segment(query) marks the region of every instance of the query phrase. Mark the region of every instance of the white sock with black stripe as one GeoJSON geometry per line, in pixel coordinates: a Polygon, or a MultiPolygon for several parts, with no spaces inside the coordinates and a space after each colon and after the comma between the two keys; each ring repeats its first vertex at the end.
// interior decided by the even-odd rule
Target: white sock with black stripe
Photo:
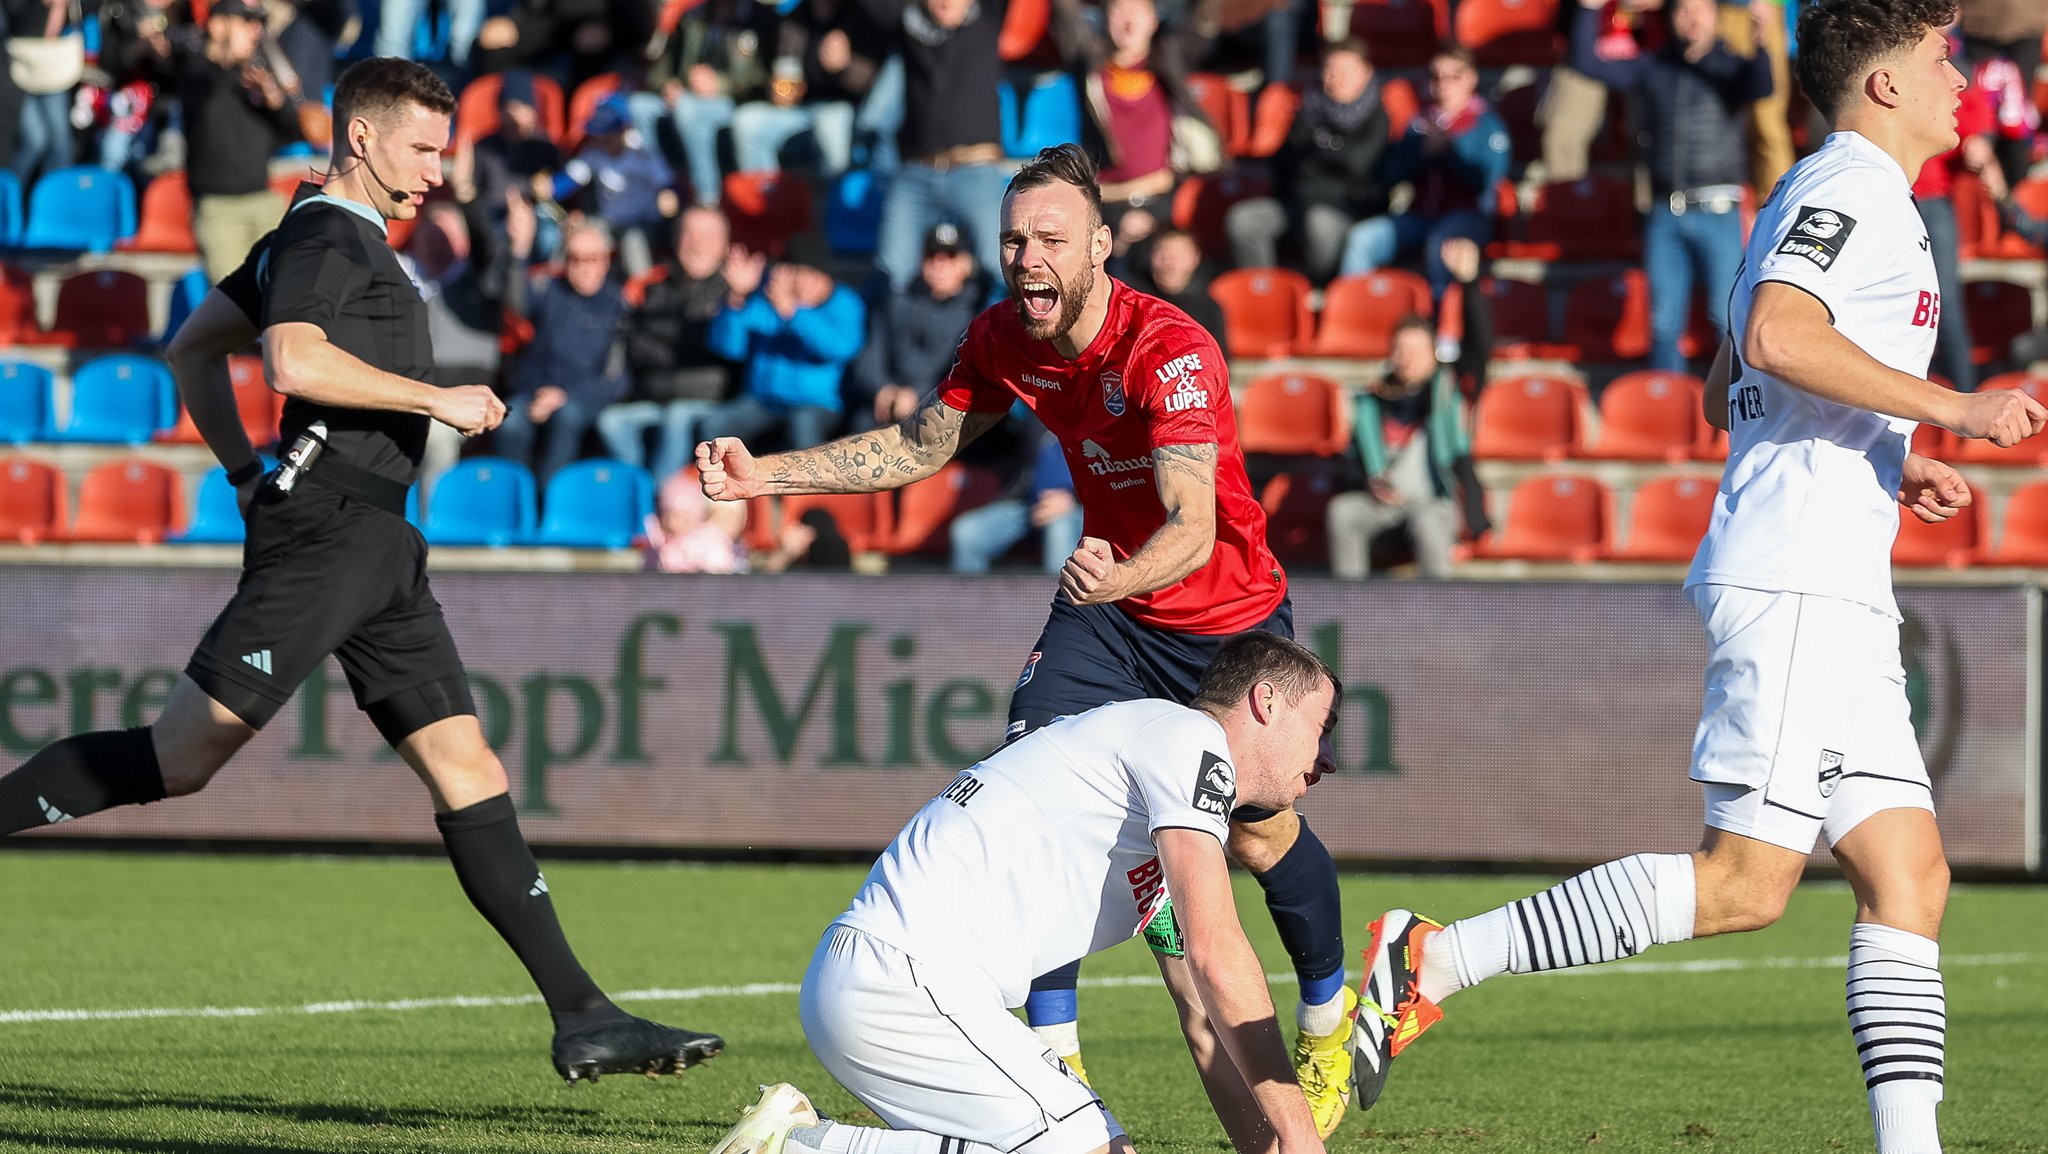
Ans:
{"type": "Polygon", "coordinates": [[[1940,1154],[1936,1109],[1943,1096],[1945,999],[1936,941],[1882,924],[1858,923],[1852,929],[1845,1000],[1859,1060],[1864,1073],[1879,1154],[1940,1154]]]}
{"type": "Polygon", "coordinates": [[[819,1154],[995,1154],[995,1147],[927,1132],[852,1125],[826,1120],[814,1126],[797,1127],[789,1132],[785,1142],[819,1154]]]}
{"type": "Polygon", "coordinates": [[[1690,940],[1693,931],[1696,897],[1693,861],[1688,854],[1641,854],[1611,862],[1573,877],[1539,894],[1452,924],[1427,940],[1417,993],[1434,1002],[1502,972],[1531,973],[1595,964],[1633,956],[1652,945],[1690,940]]]}

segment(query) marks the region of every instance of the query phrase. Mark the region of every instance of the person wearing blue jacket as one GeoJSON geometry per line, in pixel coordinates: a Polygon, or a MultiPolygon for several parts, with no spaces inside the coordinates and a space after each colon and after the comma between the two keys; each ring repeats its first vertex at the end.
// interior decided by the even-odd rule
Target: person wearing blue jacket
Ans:
{"type": "Polygon", "coordinates": [[[867,309],[858,294],[836,283],[823,267],[829,255],[823,242],[810,233],[790,240],[786,255],[771,268],[758,253],[727,262],[727,279],[731,291],[726,308],[711,323],[707,340],[714,354],[746,366],[742,395],[707,414],[700,426],[706,439],[731,436],[751,443],[779,431],[792,449],[820,445],[834,434],[843,417],[842,376],[864,347],[867,309]]]}
{"type": "Polygon", "coordinates": [[[613,248],[609,233],[593,224],[572,228],[564,242],[564,275],[539,291],[524,314],[534,327],[535,338],[519,355],[511,373],[512,389],[505,420],[495,433],[498,454],[531,466],[539,486],[580,455],[582,442],[602,409],[627,395],[629,383],[622,340],[629,309],[619,284],[612,278],[613,248]]]}
{"type": "Polygon", "coordinates": [[[1383,182],[1390,187],[1405,182],[1413,185],[1414,197],[1405,213],[1367,218],[1350,228],[1340,271],[1344,275],[1372,272],[1418,250],[1424,254],[1433,295],[1440,298],[1451,279],[1439,256],[1444,240],[1460,236],[1484,244],[1492,239],[1500,183],[1508,175],[1511,157],[1506,125],[1478,93],[1479,76],[1470,54],[1463,48],[1445,47],[1430,62],[1428,102],[1387,152],[1383,182]]]}

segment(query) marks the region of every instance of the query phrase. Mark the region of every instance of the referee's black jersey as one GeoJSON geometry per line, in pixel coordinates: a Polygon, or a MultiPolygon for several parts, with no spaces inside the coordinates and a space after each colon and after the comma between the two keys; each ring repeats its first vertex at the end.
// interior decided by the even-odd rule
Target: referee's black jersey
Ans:
{"type": "MultiPolygon", "coordinates": [[[[426,307],[416,283],[406,274],[372,209],[318,195],[313,186],[301,185],[293,206],[276,230],[253,246],[243,264],[218,285],[225,296],[262,328],[295,321],[319,326],[329,342],[376,369],[432,384],[433,362],[426,307]]],[[[327,423],[329,455],[407,485],[415,479],[430,424],[425,415],[327,406],[287,397],[281,423],[281,442],[288,445],[315,420],[327,423]]]]}

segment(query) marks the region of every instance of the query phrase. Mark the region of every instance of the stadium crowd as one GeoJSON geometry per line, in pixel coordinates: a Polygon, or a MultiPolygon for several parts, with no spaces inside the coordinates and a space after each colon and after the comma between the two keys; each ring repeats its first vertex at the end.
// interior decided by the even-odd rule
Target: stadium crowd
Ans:
{"type": "MultiPolygon", "coordinates": [[[[291,181],[326,144],[322,97],[341,61],[375,52],[427,61],[463,96],[446,185],[397,244],[428,299],[439,372],[446,383],[495,382],[510,406],[503,428],[470,449],[441,429],[424,474],[427,493],[466,451],[530,469],[534,493],[590,457],[647,470],[650,514],[636,535],[657,569],[727,571],[838,556],[864,532],[808,512],[768,531],[688,497],[682,475],[696,442],[716,435],[790,448],[900,419],[943,377],[970,318],[1003,290],[994,220],[1015,157],[1073,138],[1100,156],[1115,275],[1180,305],[1237,361],[1240,394],[1316,403],[1335,377],[1331,425],[1312,470],[1247,411],[1245,438],[1285,557],[1287,488],[1319,497],[1301,556],[1359,577],[1372,569],[1367,538],[1406,526],[1422,573],[1448,573],[1453,551],[1489,527],[1472,459],[1492,357],[1571,363],[1583,378],[1559,390],[1580,401],[1651,369],[1685,404],[1718,339],[1747,221],[1776,179],[1823,134],[1786,70],[1797,3],[1683,0],[836,0],[5,0],[0,9],[13,68],[0,73],[0,162],[27,191],[83,162],[144,188],[141,232],[159,210],[189,213],[189,239],[210,279],[225,273],[282,212],[291,181]],[[177,182],[190,201],[152,195],[177,182]]],[[[1937,372],[1961,390],[2040,356],[2033,285],[1963,283],[1959,259],[2033,256],[2048,227],[2048,185],[2027,175],[2042,154],[2040,57],[2048,10],[2036,0],[1964,0],[1953,46],[1970,80],[1958,149],[1926,166],[1916,189],[1943,278],[1937,372]]],[[[1021,408],[948,476],[951,565],[977,572],[1012,556],[1056,568],[1080,532],[1065,461],[1021,408]]],[[[1711,459],[1711,437],[1689,444],[1696,421],[1642,459],[1711,459]]]]}

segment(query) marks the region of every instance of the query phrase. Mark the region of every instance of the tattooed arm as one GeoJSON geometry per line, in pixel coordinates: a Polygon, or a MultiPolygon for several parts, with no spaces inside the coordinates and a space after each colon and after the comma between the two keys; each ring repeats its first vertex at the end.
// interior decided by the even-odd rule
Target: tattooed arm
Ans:
{"type": "Polygon", "coordinates": [[[866,493],[894,489],[933,475],[966,445],[1005,419],[1006,412],[964,412],[943,402],[935,389],[901,422],[813,447],[755,458],[737,438],[721,438],[699,444],[695,453],[704,493],[713,500],[736,501],[764,494],[866,493]]]}
{"type": "Polygon", "coordinates": [[[1214,551],[1216,507],[1215,478],[1218,446],[1212,443],[1160,446],[1153,451],[1156,484],[1167,515],[1164,524],[1126,560],[1116,562],[1108,544],[1097,538],[1084,538],[1061,572],[1061,590],[1075,604],[1105,603],[1157,590],[1178,582],[1206,564],[1214,551]]]}

